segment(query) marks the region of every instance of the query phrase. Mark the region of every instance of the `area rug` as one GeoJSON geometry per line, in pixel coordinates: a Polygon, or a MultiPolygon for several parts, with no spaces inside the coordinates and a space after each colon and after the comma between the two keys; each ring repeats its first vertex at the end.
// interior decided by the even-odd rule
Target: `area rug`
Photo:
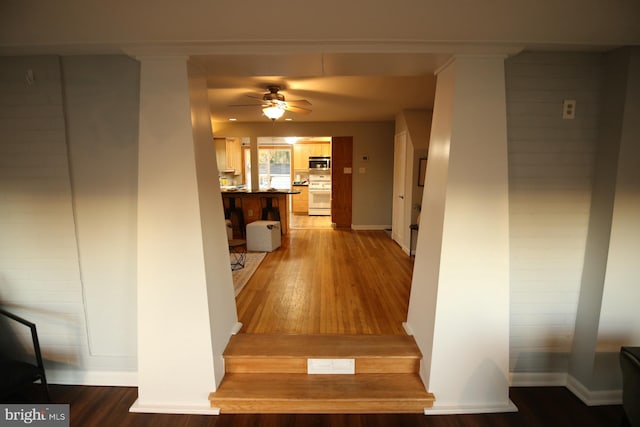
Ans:
{"type": "Polygon", "coordinates": [[[235,293],[236,297],[244,287],[255,272],[258,267],[266,255],[266,252],[248,252],[246,255],[245,267],[234,271],[232,271],[233,281],[235,293]]]}

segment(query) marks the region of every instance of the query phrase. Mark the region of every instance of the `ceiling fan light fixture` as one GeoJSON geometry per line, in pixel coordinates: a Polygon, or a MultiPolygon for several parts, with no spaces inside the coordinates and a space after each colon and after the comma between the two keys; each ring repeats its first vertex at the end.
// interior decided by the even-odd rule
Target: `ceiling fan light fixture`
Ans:
{"type": "Polygon", "coordinates": [[[283,115],[285,111],[283,107],[277,106],[272,105],[267,107],[263,108],[263,112],[266,117],[274,121],[278,119],[283,115]]]}

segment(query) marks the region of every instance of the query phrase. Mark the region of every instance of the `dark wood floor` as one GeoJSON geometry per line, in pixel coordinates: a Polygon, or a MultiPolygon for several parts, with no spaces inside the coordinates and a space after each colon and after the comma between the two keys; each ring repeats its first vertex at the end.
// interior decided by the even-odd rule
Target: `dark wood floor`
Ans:
{"type": "Polygon", "coordinates": [[[82,427],[140,426],[167,427],[181,426],[185,427],[206,426],[225,427],[229,426],[240,427],[299,426],[322,427],[326,426],[345,427],[381,427],[404,426],[463,427],[492,427],[511,426],[516,427],[555,426],[603,427],[620,426],[623,411],[621,406],[603,406],[589,407],[585,405],[564,387],[537,387],[515,388],[510,389],[511,399],[519,409],[518,413],[496,414],[459,415],[426,416],[418,414],[351,415],[347,414],[325,415],[291,415],[287,414],[223,415],[216,416],[151,414],[136,414],[127,412],[137,397],[137,388],[114,387],[61,386],[53,385],[51,389],[53,403],[69,403],[71,408],[71,426],[82,427]]]}

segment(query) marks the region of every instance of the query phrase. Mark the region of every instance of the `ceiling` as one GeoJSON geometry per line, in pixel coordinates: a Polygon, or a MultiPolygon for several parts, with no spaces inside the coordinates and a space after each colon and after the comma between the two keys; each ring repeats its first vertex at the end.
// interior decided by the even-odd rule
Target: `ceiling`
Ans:
{"type": "Polygon", "coordinates": [[[448,60],[448,55],[418,54],[296,54],[292,55],[225,55],[196,57],[191,60],[206,74],[209,100],[213,122],[222,122],[234,118],[239,122],[257,122],[269,120],[262,115],[260,100],[247,95],[261,97],[270,85],[279,85],[286,100],[307,99],[310,103],[311,114],[286,113],[280,120],[291,119],[298,122],[363,121],[393,121],[400,111],[408,109],[432,109],[435,92],[435,80],[434,71],[448,60]],[[238,104],[255,104],[255,106],[232,106],[238,104]]]}

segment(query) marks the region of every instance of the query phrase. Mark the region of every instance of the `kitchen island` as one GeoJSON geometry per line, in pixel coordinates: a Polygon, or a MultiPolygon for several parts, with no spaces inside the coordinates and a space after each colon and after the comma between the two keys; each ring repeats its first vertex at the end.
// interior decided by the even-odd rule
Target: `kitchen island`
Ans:
{"type": "MultiPolygon", "coordinates": [[[[262,219],[262,209],[266,207],[270,200],[272,206],[278,209],[282,231],[283,235],[287,233],[289,228],[288,219],[288,208],[290,195],[300,194],[300,191],[294,190],[246,190],[222,189],[223,205],[226,210],[232,203],[237,208],[241,208],[244,220],[244,226],[252,222],[257,221],[262,219]]],[[[236,217],[232,215],[231,219],[233,228],[233,233],[234,237],[241,237],[242,233],[236,217]]],[[[273,216],[269,216],[268,220],[273,220],[273,216]]]]}

